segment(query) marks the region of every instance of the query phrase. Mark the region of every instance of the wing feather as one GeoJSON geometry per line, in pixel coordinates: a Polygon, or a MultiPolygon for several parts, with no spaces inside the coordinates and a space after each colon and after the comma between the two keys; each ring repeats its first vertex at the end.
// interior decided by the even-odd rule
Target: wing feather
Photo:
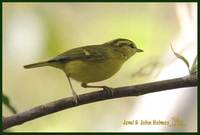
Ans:
{"type": "Polygon", "coordinates": [[[54,62],[64,62],[74,60],[80,60],[91,61],[104,60],[106,57],[107,56],[102,54],[106,54],[102,52],[106,50],[101,48],[103,47],[98,48],[100,47],[97,45],[93,46],[89,46],[77,48],[73,49],[63,53],[52,59],[48,61],[49,63],[54,62]]]}

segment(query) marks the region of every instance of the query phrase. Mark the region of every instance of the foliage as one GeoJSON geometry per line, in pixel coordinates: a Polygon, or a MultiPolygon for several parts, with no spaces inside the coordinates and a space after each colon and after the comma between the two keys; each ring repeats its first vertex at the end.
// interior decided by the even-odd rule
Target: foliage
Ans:
{"type": "Polygon", "coordinates": [[[11,105],[9,97],[4,94],[2,96],[2,102],[7,106],[5,107],[9,107],[8,108],[12,113],[16,114],[17,112],[14,106],[12,105],[11,105]]]}
{"type": "Polygon", "coordinates": [[[175,56],[183,61],[187,67],[189,71],[189,72],[191,75],[196,73],[197,71],[197,56],[195,59],[192,65],[191,70],[190,68],[188,60],[183,56],[180,54],[174,51],[174,49],[173,49],[171,44],[171,48],[175,56]]]}

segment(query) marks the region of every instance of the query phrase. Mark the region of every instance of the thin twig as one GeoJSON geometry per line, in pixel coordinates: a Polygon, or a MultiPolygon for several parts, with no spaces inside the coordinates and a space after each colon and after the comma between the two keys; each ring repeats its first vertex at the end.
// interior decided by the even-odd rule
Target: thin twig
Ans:
{"type": "Polygon", "coordinates": [[[66,109],[79,106],[84,104],[93,103],[99,101],[117,98],[123,97],[134,96],[138,96],[150,93],[162,91],[175,89],[177,88],[190,87],[197,86],[197,76],[195,75],[189,75],[191,76],[186,76],[184,77],[166,80],[148,83],[131,86],[122,87],[118,88],[114,88],[113,91],[112,95],[111,95],[107,92],[103,90],[98,91],[79,95],[80,101],[76,104],[75,105],[73,98],[71,97],[61,99],[42,105],[38,106],[26,111],[7,117],[3,117],[3,129],[6,129],[14,126],[19,125],[25,122],[27,122],[40,117],[60,111],[66,109]]]}

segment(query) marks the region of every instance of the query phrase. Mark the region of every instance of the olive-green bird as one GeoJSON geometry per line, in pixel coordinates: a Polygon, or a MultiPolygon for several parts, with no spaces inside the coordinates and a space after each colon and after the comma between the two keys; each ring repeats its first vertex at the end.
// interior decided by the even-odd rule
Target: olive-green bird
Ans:
{"type": "Polygon", "coordinates": [[[40,62],[28,65],[25,65],[24,68],[33,68],[45,66],[51,66],[60,69],[64,71],[68,79],[72,92],[74,99],[77,104],[78,100],[78,96],[73,88],[71,83],[70,78],[72,78],[80,82],[81,82],[81,86],[85,88],[102,88],[105,90],[111,90],[109,87],[105,86],[94,86],[88,85],[88,83],[101,81],[109,78],[119,71],[121,67],[124,63],[126,61],[137,52],[143,52],[143,50],[137,48],[134,42],[131,41],[131,40],[119,38],[102,44],[97,45],[93,45],[75,48],[67,51],[59,55],[54,58],[47,61],[40,62]]]}

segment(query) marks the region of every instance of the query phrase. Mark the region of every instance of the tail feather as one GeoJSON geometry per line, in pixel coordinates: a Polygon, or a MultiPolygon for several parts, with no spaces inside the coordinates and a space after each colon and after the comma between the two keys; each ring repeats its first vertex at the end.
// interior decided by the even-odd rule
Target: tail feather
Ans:
{"type": "Polygon", "coordinates": [[[45,66],[49,65],[50,64],[46,61],[42,62],[40,62],[27,65],[24,66],[25,69],[33,68],[45,66]]]}

